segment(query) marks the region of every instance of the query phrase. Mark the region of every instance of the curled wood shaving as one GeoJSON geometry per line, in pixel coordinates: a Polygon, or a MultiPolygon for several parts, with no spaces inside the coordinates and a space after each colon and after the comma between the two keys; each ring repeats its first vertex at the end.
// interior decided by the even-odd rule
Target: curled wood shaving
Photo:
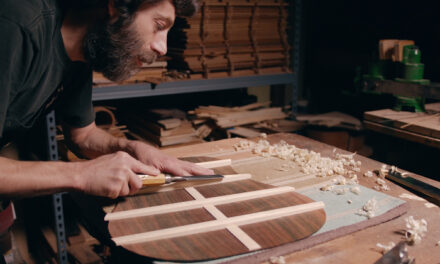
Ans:
{"type": "Polygon", "coordinates": [[[367,201],[364,205],[356,214],[363,216],[367,216],[365,217],[370,218],[374,217],[377,209],[378,208],[376,200],[374,196],[373,198],[367,201]]]}
{"type": "Polygon", "coordinates": [[[347,188],[341,188],[337,189],[334,189],[333,192],[338,195],[342,195],[346,193],[347,192],[347,188]]]}
{"type": "Polygon", "coordinates": [[[379,188],[377,189],[381,190],[386,191],[390,190],[389,186],[386,184],[385,180],[382,179],[382,178],[378,178],[377,177],[376,182],[379,186],[378,186],[379,188]]]}
{"type": "Polygon", "coordinates": [[[355,194],[358,195],[361,193],[360,187],[359,186],[355,186],[355,187],[350,188],[350,191],[355,194]]]}
{"type": "Polygon", "coordinates": [[[347,181],[345,177],[344,179],[344,177],[339,175],[339,176],[334,179],[333,178],[333,183],[337,185],[346,185],[347,181]]]}
{"type": "Polygon", "coordinates": [[[358,176],[356,174],[352,174],[351,176],[350,174],[348,181],[346,182],[350,185],[354,185],[359,184],[358,176]]]}
{"type": "Polygon", "coordinates": [[[412,216],[408,216],[410,217],[405,218],[406,226],[407,230],[406,228],[405,236],[408,243],[413,244],[417,244],[421,242],[422,238],[425,234],[427,231],[427,221],[424,219],[417,220],[412,216]]]}
{"type": "Polygon", "coordinates": [[[373,177],[373,172],[372,171],[368,171],[363,174],[365,177],[370,177],[368,178],[373,177]]]}
{"type": "Polygon", "coordinates": [[[394,247],[395,247],[396,244],[393,242],[389,242],[388,245],[384,245],[380,243],[377,243],[376,246],[380,248],[382,253],[383,254],[387,253],[389,251],[394,247]]]}
{"type": "Polygon", "coordinates": [[[336,186],[330,183],[328,184],[327,184],[321,187],[320,190],[323,191],[330,191],[336,186]]]}
{"type": "Polygon", "coordinates": [[[428,203],[430,202],[424,204],[426,208],[434,208],[438,206],[432,203],[428,203]]]}
{"type": "Polygon", "coordinates": [[[411,200],[422,201],[426,202],[426,200],[418,196],[411,194],[403,193],[398,196],[401,198],[409,199],[411,200]]]}

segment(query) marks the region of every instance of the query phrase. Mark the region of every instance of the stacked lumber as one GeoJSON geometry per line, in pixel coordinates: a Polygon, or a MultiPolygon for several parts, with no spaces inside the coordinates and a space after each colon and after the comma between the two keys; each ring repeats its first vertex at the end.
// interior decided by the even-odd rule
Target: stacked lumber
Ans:
{"type": "Polygon", "coordinates": [[[149,142],[161,147],[192,142],[201,142],[201,139],[197,135],[192,123],[185,119],[185,112],[175,109],[152,109],[147,111],[144,115],[134,114],[125,114],[124,118],[131,132],[134,133],[136,138],[149,142]]]}
{"type": "Polygon", "coordinates": [[[243,125],[261,122],[263,121],[277,119],[283,119],[287,117],[280,107],[264,108],[260,108],[270,104],[270,102],[266,102],[264,103],[256,103],[244,106],[238,107],[205,106],[201,106],[190,112],[190,114],[194,114],[196,118],[193,122],[196,124],[200,124],[209,120],[213,120],[218,127],[223,128],[228,128],[243,125]]]}
{"type": "Polygon", "coordinates": [[[172,59],[169,63],[169,69],[190,70],[192,79],[203,78],[251,75],[269,73],[280,73],[289,71],[290,53],[291,48],[288,42],[287,31],[288,1],[268,0],[203,0],[201,11],[195,16],[186,20],[177,20],[175,26],[169,36],[169,55],[172,59]]]}
{"type": "MultiPolygon", "coordinates": [[[[140,71],[128,79],[122,82],[122,84],[127,84],[145,82],[156,83],[160,83],[164,76],[167,71],[167,62],[165,58],[160,58],[162,59],[150,64],[144,63],[140,71]]],[[[117,84],[104,77],[101,73],[93,72],[93,84],[98,85],[108,85],[117,84]]]]}

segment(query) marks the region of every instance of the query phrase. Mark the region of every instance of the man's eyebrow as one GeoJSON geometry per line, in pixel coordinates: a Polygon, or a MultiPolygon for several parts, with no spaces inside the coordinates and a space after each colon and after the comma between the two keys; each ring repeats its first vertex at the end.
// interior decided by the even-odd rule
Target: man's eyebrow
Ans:
{"type": "Polygon", "coordinates": [[[171,18],[164,16],[160,14],[156,14],[155,19],[162,20],[165,22],[167,27],[171,27],[174,23],[174,22],[171,18]]]}

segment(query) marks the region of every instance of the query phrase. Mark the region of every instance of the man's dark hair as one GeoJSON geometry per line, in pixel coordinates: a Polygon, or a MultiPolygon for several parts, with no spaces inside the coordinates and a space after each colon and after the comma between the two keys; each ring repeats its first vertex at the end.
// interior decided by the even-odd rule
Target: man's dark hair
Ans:
{"type": "MultiPolygon", "coordinates": [[[[114,5],[117,10],[121,16],[129,17],[137,11],[141,5],[145,3],[146,5],[153,6],[167,0],[114,0],[114,5]]],[[[200,6],[200,0],[171,0],[176,10],[176,16],[183,17],[191,17],[199,10],[200,6]]],[[[60,0],[63,4],[69,7],[80,8],[84,8],[103,7],[107,6],[109,0],[60,0]]]]}
{"type": "MultiPolygon", "coordinates": [[[[119,15],[131,15],[136,12],[141,5],[144,4],[153,6],[154,5],[164,1],[165,0],[114,0],[114,4],[115,8],[119,11],[119,15]]],[[[198,10],[200,6],[200,2],[197,0],[172,0],[172,2],[175,7],[177,16],[188,17],[193,16],[198,10]]]]}

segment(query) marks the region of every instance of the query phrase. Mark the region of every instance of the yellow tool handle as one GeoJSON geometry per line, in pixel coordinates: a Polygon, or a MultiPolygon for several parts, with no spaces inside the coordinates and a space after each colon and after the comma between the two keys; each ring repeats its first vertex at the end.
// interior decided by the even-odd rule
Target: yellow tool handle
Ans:
{"type": "Polygon", "coordinates": [[[148,186],[152,186],[161,185],[166,183],[166,177],[164,174],[160,174],[156,176],[146,175],[139,175],[142,181],[143,187],[148,186]]]}

